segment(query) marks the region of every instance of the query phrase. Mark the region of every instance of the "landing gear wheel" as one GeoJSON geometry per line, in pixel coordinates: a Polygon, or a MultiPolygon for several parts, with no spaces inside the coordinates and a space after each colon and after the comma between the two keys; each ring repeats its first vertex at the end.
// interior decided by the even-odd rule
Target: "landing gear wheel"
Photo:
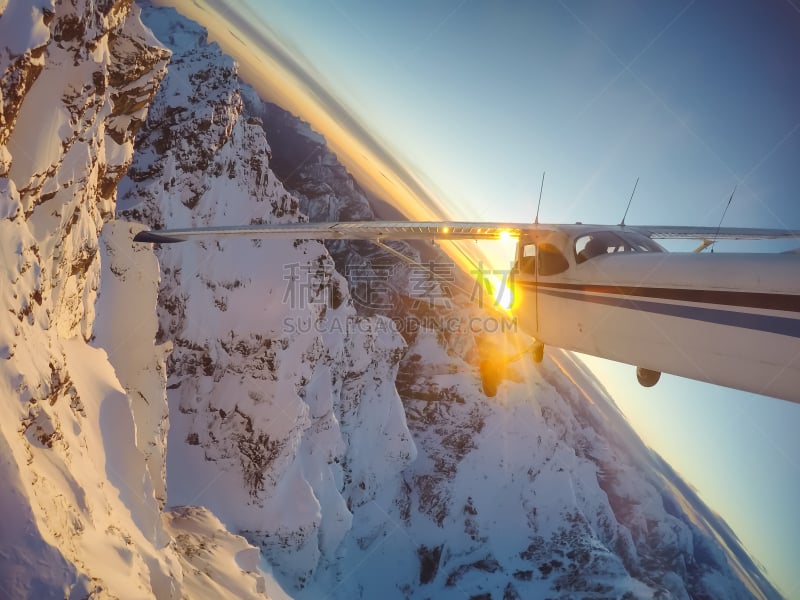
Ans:
{"type": "Polygon", "coordinates": [[[652,387],[657,384],[661,376],[661,372],[648,369],[638,366],[636,372],[638,383],[644,387],[652,387]]]}
{"type": "Polygon", "coordinates": [[[538,364],[543,361],[544,353],[544,346],[541,342],[537,342],[533,344],[532,353],[532,357],[534,362],[538,364]]]}

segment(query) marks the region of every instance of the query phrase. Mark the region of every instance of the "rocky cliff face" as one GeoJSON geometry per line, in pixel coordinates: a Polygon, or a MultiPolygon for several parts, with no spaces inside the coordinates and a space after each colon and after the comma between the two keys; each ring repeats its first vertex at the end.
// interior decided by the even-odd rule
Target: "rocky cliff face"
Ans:
{"type": "MultiPolygon", "coordinates": [[[[66,3],[1,1],[0,244],[3,309],[0,318],[0,451],[3,480],[0,531],[0,595],[19,597],[199,598],[279,596],[349,598],[481,598],[580,597],[737,598],[778,596],[729,530],[666,465],[644,447],[591,375],[571,356],[554,351],[538,366],[526,355],[513,364],[495,399],[484,397],[477,374],[474,333],[498,326],[492,314],[473,307],[438,254],[398,244],[410,258],[432,258],[439,279],[365,243],[323,245],[306,241],[213,241],[156,248],[131,243],[136,228],[372,217],[367,198],[310,127],[262,101],[237,79],[235,63],[206,41],[205,30],[170,10],[144,7],[142,15],[128,2],[66,3]]],[[[494,336],[511,345],[525,345],[523,337],[494,336]]]]}
{"type": "MultiPolygon", "coordinates": [[[[247,240],[161,248],[158,253],[163,275],[160,291],[160,338],[173,340],[168,385],[172,415],[168,467],[168,496],[171,503],[200,503],[208,506],[260,547],[278,572],[299,588],[309,581],[323,556],[331,558],[351,525],[352,508],[368,501],[385,480],[416,455],[393,380],[405,344],[382,319],[358,316],[344,281],[322,244],[298,241],[252,242],[247,240]]],[[[125,217],[143,220],[150,226],[207,225],[227,223],[282,222],[303,219],[298,200],[288,192],[269,168],[270,149],[258,118],[245,114],[234,63],[205,41],[205,31],[195,24],[157,11],[144,11],[157,36],[175,49],[169,75],[155,99],[137,143],[137,154],[127,178],[120,186],[120,209],[125,217]]]]}
{"type": "Polygon", "coordinates": [[[138,9],[129,2],[68,3],[13,1],[0,3],[0,265],[0,407],[0,467],[4,483],[0,495],[0,597],[179,598],[195,584],[195,569],[212,565],[215,560],[191,554],[191,543],[207,543],[230,558],[242,555],[235,589],[252,596],[265,584],[255,576],[242,576],[244,568],[256,569],[246,552],[254,552],[243,539],[230,534],[203,508],[190,513],[163,513],[166,418],[164,348],[153,345],[157,321],[148,308],[156,301],[158,266],[148,249],[132,248],[130,227],[113,222],[117,183],[132,161],[134,136],[165,72],[170,53],[141,24],[138,9]]]}

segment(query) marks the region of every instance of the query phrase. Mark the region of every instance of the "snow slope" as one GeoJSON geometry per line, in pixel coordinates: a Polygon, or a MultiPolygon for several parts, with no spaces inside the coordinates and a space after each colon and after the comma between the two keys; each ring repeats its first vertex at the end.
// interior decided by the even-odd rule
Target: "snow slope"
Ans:
{"type": "Polygon", "coordinates": [[[110,222],[115,210],[116,185],[133,157],[133,136],[164,73],[169,54],[140,22],[138,9],[128,2],[76,3],[12,1],[0,3],[0,59],[2,112],[0,126],[0,360],[0,463],[4,482],[0,492],[0,598],[146,598],[217,597],[226,586],[236,597],[264,597],[265,579],[256,569],[255,549],[227,530],[203,508],[163,512],[166,417],[164,346],[154,346],[158,267],[149,249],[133,246],[130,225],[110,222]],[[230,579],[208,588],[209,573],[224,571],[230,579]],[[195,551],[198,544],[213,548],[213,554],[195,551]]]}

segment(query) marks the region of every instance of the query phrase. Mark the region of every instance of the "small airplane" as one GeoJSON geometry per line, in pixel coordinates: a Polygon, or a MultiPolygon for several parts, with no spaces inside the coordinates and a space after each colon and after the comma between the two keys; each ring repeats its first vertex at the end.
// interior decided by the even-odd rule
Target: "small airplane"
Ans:
{"type": "MultiPolygon", "coordinates": [[[[513,299],[511,310],[521,329],[534,338],[533,359],[539,362],[547,345],[634,365],[639,383],[647,388],[656,384],[662,372],[800,403],[800,253],[702,253],[717,240],[800,239],[800,230],[712,227],[444,222],[367,221],[318,223],[273,224],[142,231],[134,239],[141,242],[166,243],[214,238],[355,239],[382,242],[390,240],[480,240],[513,237],[518,239],[512,285],[513,299]],[[702,242],[694,252],[667,252],[655,239],[696,239],[702,242]]],[[[497,381],[483,382],[488,395],[495,395],[497,381]]],[[[483,377],[493,370],[481,368],[483,377]]]]}

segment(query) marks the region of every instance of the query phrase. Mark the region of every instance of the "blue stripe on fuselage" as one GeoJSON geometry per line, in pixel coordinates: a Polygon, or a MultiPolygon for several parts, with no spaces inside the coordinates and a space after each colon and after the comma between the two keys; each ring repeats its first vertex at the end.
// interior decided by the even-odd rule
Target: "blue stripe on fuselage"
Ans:
{"type": "Polygon", "coordinates": [[[766,332],[800,338],[800,319],[772,316],[697,306],[655,302],[642,300],[636,300],[624,297],[612,297],[590,294],[540,288],[539,293],[566,299],[596,303],[605,305],[625,308],[676,317],[766,332]]]}

